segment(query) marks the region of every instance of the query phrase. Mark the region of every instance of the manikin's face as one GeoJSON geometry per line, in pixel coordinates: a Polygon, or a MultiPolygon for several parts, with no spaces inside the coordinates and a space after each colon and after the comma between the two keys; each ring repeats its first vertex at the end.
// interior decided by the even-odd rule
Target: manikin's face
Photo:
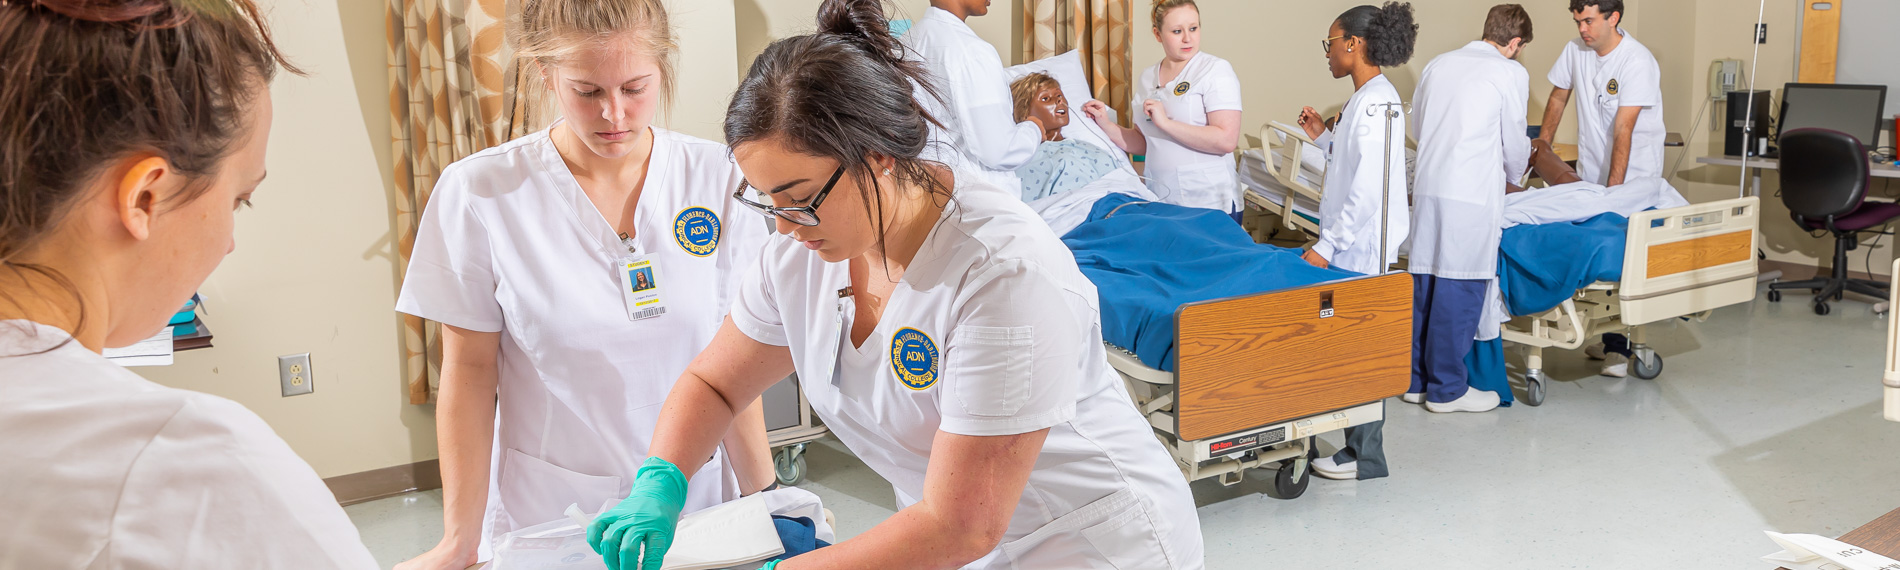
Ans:
{"type": "MultiPolygon", "coordinates": [[[[1068,101],[1059,88],[1051,86],[1043,88],[1036,93],[1029,105],[1029,114],[1040,121],[1047,132],[1056,132],[1060,129],[1067,126],[1070,122],[1068,101]]],[[[1056,140],[1060,138],[1059,133],[1052,137],[1045,134],[1046,140],[1056,140]]]]}

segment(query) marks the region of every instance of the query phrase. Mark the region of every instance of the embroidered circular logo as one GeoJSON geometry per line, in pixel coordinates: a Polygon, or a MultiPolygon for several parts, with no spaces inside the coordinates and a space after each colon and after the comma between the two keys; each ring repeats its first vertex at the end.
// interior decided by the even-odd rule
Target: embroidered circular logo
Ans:
{"type": "Polygon", "coordinates": [[[914,328],[905,327],[897,331],[893,336],[890,354],[893,370],[903,384],[912,390],[923,390],[933,386],[937,379],[939,352],[932,339],[924,333],[914,328]]]}
{"type": "Polygon", "coordinates": [[[702,207],[691,207],[681,211],[676,217],[673,232],[677,243],[683,250],[692,255],[702,257],[712,255],[718,246],[722,224],[716,214],[710,210],[702,207]]]}
{"type": "Polygon", "coordinates": [[[1175,86],[1172,91],[1175,96],[1181,96],[1186,94],[1190,88],[1190,83],[1186,81],[1182,81],[1175,86]]]}
{"type": "Polygon", "coordinates": [[[1606,88],[1607,94],[1612,95],[1617,95],[1619,88],[1618,83],[1615,79],[1611,79],[1608,83],[1606,88]]]}

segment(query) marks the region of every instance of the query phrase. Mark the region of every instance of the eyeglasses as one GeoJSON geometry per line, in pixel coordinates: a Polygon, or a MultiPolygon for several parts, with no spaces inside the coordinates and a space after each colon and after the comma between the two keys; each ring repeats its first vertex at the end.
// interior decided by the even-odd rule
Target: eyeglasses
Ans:
{"type": "Polygon", "coordinates": [[[1338,36],[1329,37],[1323,40],[1322,41],[1322,49],[1324,54],[1330,54],[1330,50],[1331,42],[1335,40],[1343,39],[1347,36],[1342,35],[1338,36]]]}
{"type": "Polygon", "coordinates": [[[775,216],[797,225],[811,227],[821,223],[815,212],[838,182],[845,170],[841,165],[819,192],[815,194],[808,205],[796,207],[777,207],[752,201],[745,197],[746,190],[751,187],[743,178],[732,196],[741,203],[767,216],[775,216]]]}

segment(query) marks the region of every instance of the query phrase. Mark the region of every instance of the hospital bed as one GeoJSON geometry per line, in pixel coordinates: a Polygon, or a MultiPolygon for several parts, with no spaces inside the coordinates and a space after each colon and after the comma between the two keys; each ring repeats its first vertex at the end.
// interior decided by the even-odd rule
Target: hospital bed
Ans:
{"type": "MultiPolygon", "coordinates": [[[[1316,455],[1316,435],[1384,419],[1382,400],[1404,393],[1410,383],[1412,287],[1410,276],[1396,273],[1338,280],[1180,305],[1174,312],[1175,365],[1172,371],[1151,367],[1129,351],[1109,343],[1106,357],[1124,380],[1134,403],[1190,482],[1215,477],[1224,485],[1238,485],[1248,469],[1276,468],[1275,493],[1284,500],[1301,496],[1310,482],[1309,463],[1316,455]]],[[[1133,180],[1137,171],[1078,108],[1092,98],[1078,52],[1071,52],[1008,68],[1012,78],[1038,71],[1054,77],[1071,103],[1072,122],[1062,130],[1066,138],[1091,141],[1123,159],[1120,168],[1133,180]]],[[[1318,178],[1310,180],[1312,214],[1317,215],[1318,178]]],[[[1102,296],[1117,294],[1112,288],[1097,288],[1102,296]]]]}
{"type": "Polygon", "coordinates": [[[1238,153],[1238,175],[1243,199],[1247,205],[1277,215],[1285,227],[1312,235],[1319,234],[1318,213],[1323,183],[1323,157],[1320,157],[1320,169],[1302,165],[1303,159],[1310,162],[1316,149],[1303,130],[1275,122],[1268,122],[1262,126],[1258,137],[1246,137],[1247,146],[1238,153]]]}
{"type": "Polygon", "coordinates": [[[1214,477],[1227,486],[1238,484],[1247,470],[1278,464],[1273,488],[1283,500],[1301,496],[1310,482],[1309,461],[1317,456],[1314,436],[1383,419],[1383,399],[1403,394],[1410,384],[1412,316],[1412,282],[1405,273],[1389,273],[1183,305],[1175,312],[1177,360],[1173,373],[1149,367],[1128,351],[1110,344],[1107,358],[1124,380],[1138,408],[1190,482],[1214,477]]]}
{"type": "Polygon", "coordinates": [[[1754,249],[1759,220],[1759,198],[1747,197],[1637,213],[1628,219],[1621,281],[1592,283],[1557,307],[1539,314],[1515,317],[1502,329],[1502,340],[1526,348],[1526,405],[1542,405],[1549,379],[1543,369],[1542,351],[1547,348],[1571,350],[1606,332],[1628,332],[1632,345],[1631,373],[1641,379],[1656,379],[1663,370],[1663,358],[1647,345],[1643,325],[1674,318],[1705,318],[1709,310],[1750,301],[1756,293],[1757,264],[1754,249]]]}

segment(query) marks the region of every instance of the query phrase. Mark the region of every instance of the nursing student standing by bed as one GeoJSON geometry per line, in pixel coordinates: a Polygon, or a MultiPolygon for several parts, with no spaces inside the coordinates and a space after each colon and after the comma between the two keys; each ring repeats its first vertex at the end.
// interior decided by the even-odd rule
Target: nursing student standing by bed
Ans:
{"type": "MultiPolygon", "coordinates": [[[[647,452],[660,407],[681,371],[718,330],[744,269],[753,266],[766,226],[730,196],[742,177],[723,146],[651,125],[673,93],[675,40],[661,0],[527,0],[514,35],[523,68],[533,71],[556,103],[562,119],[549,128],[457,161],[445,170],[424,215],[396,310],[442,323],[442,386],[437,411],[444,484],[444,535],[439,544],[404,568],[462,568],[482,558],[495,539],[512,530],[562,518],[568,504],[592,508],[626,495],[647,452]]],[[[684,508],[697,511],[766,486],[772,472],[761,410],[750,400],[719,447],[692,459],[698,474],[684,508]]]]}
{"type": "Polygon", "coordinates": [[[1151,190],[1165,202],[1183,206],[1217,209],[1238,216],[1240,208],[1234,153],[1239,137],[1242,106],[1240,83],[1230,63],[1199,49],[1201,18],[1194,0],[1156,0],[1151,14],[1155,35],[1165,51],[1162,61],[1144,70],[1136,84],[1134,96],[1142,107],[1134,113],[1135,128],[1124,128],[1116,123],[1117,113],[1101,101],[1090,101],[1082,108],[1120,149],[1132,154],[1145,155],[1144,175],[1151,190]]]}
{"type": "MultiPolygon", "coordinates": [[[[1550,144],[1573,93],[1578,94],[1578,174],[1585,181],[1606,186],[1620,186],[1627,180],[1663,177],[1665,131],[1660,83],[1660,67],[1651,51],[1620,27],[1624,6],[1623,0],[1571,0],[1569,8],[1578,26],[1579,39],[1567,43],[1547,76],[1553,86],[1538,138],[1550,144]]],[[[1622,334],[1607,333],[1603,342],[1585,349],[1592,358],[1608,359],[1601,372],[1606,376],[1624,377],[1631,348],[1622,334]]]]}
{"type": "Polygon", "coordinates": [[[1418,134],[1418,165],[1414,190],[1413,233],[1408,268],[1414,277],[1414,336],[1412,385],[1403,398],[1435,412],[1485,412],[1500,405],[1498,393],[1469,388],[1465,359],[1474,344],[1489,282],[1496,277],[1498,250],[1502,232],[1506,185],[1514,183],[1526,171],[1532,148],[1525,129],[1529,74],[1515,59],[1532,37],[1531,18],[1519,4],[1501,4],[1490,9],[1480,39],[1433,59],[1424,69],[1413,99],[1412,120],[1418,134]]]}
{"type": "MultiPolygon", "coordinates": [[[[248,0],[37,0],[0,3],[0,193],[0,431],[0,569],[63,569],[234,568],[280,570],[378,568],[349,519],[315,472],[257,414],[225,398],[155,384],[100,356],[105,348],[129,346],[154,335],[235,247],[235,212],[249,204],[264,178],[273,111],[269,83],[283,63],[257,7],[248,0]]],[[[297,256],[297,252],[252,253],[261,262],[297,256]]]]}
{"type": "Polygon", "coordinates": [[[987,15],[989,0],[932,0],[925,12],[905,34],[901,41],[924,66],[943,97],[918,97],[940,124],[933,125],[932,148],[926,150],[926,158],[952,164],[1013,193],[1017,184],[1013,172],[1030,159],[1042,137],[1044,126],[1035,120],[1011,121],[1012,103],[1007,85],[1008,79],[996,48],[980,37],[964,22],[967,18],[987,15]]]}
{"type": "MultiPolygon", "coordinates": [[[[1321,202],[1320,237],[1303,256],[1316,267],[1333,267],[1364,274],[1381,274],[1397,259],[1399,247],[1409,232],[1405,154],[1405,119],[1403,107],[1385,105],[1402,102],[1397,92],[1380,67],[1402,65],[1411,57],[1417,32],[1410,4],[1390,2],[1381,7],[1363,5],[1347,10],[1332,23],[1321,43],[1333,78],[1351,77],[1355,90],[1333,128],[1326,131],[1319,115],[1311,106],[1303,109],[1299,123],[1320,148],[1329,149],[1321,202]],[[1387,108],[1397,112],[1388,131],[1387,108]],[[1384,259],[1380,259],[1382,226],[1385,237],[1384,259]]],[[[1387,476],[1380,421],[1346,429],[1346,444],[1335,456],[1314,461],[1316,474],[1333,479],[1367,479],[1387,476]]]]}

